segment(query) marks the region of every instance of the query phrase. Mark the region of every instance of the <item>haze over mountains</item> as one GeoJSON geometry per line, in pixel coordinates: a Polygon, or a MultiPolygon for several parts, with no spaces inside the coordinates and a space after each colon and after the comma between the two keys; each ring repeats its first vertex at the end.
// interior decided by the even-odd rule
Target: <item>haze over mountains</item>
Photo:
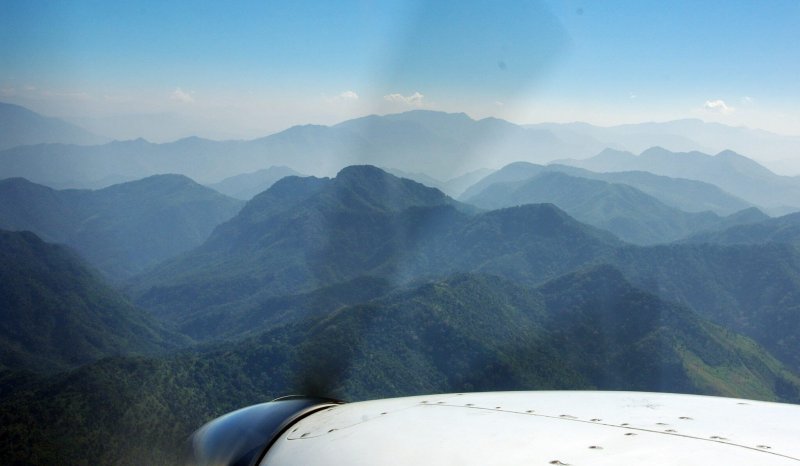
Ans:
{"type": "MultiPolygon", "coordinates": [[[[494,118],[474,120],[462,113],[448,113],[424,110],[416,110],[403,113],[358,118],[330,126],[311,125],[297,126],[258,139],[243,141],[217,141],[195,137],[159,144],[140,139],[113,142],[95,146],[97,140],[59,136],[60,131],[43,131],[21,143],[16,143],[14,127],[27,126],[27,119],[12,111],[0,128],[8,144],[0,148],[0,177],[21,177],[53,187],[94,188],[162,173],[179,173],[205,184],[216,183],[226,178],[277,166],[285,166],[302,173],[318,176],[331,176],[347,165],[366,163],[411,173],[423,173],[438,180],[447,181],[463,174],[488,168],[497,168],[516,161],[543,163],[569,158],[584,159],[610,148],[638,153],[650,147],[660,146],[673,150],[710,150],[733,149],[762,161],[775,160],[775,151],[789,161],[800,152],[800,139],[692,120],[601,128],[583,124],[547,124],[522,126],[494,118]],[[724,146],[726,140],[737,143],[724,146]]],[[[41,121],[47,118],[26,111],[41,121]]]]}
{"type": "Polygon", "coordinates": [[[57,143],[87,145],[104,143],[109,139],[91,133],[80,127],[57,118],[43,116],[21,106],[0,102],[0,151],[18,146],[57,143]]]}
{"type": "Polygon", "coordinates": [[[570,176],[559,172],[545,172],[532,178],[519,182],[495,183],[468,199],[470,203],[488,210],[524,204],[545,203],[556,204],[578,220],[611,232],[622,239],[637,244],[648,244],[669,242],[684,238],[699,231],[719,229],[739,223],[750,223],[768,217],[756,210],[721,218],[712,212],[688,213],[667,205],[631,186],[570,176]]]}
{"type": "Polygon", "coordinates": [[[18,178],[0,180],[0,228],[11,230],[30,230],[48,241],[68,244],[109,277],[122,279],[202,243],[217,225],[235,215],[242,206],[242,202],[225,196],[179,175],[157,175],[140,180],[116,185],[99,190],[56,190],[18,178]]]}
{"type": "Polygon", "coordinates": [[[731,195],[712,184],[691,180],[656,175],[642,171],[595,172],[571,166],[558,164],[538,165],[525,162],[515,162],[504,167],[476,182],[461,194],[459,198],[466,201],[480,193],[494,183],[502,183],[521,182],[546,172],[557,172],[582,178],[599,180],[631,186],[671,206],[687,212],[700,212],[711,211],[723,216],[738,212],[752,206],[750,203],[731,195]]]}
{"type": "Polygon", "coordinates": [[[275,166],[249,173],[237,175],[227,178],[217,183],[208,186],[221,193],[233,198],[248,201],[258,194],[266,190],[279,180],[287,176],[302,176],[301,174],[287,167],[275,166]]]}
{"type": "MultiPolygon", "coordinates": [[[[536,389],[661,390],[800,402],[800,227],[797,214],[769,217],[800,208],[800,184],[738,154],[675,153],[654,147],[636,155],[605,148],[606,132],[567,125],[523,127],[497,119],[473,120],[463,114],[416,111],[351,120],[334,126],[300,126],[259,140],[214,142],[196,137],[161,145],[139,140],[92,146],[53,144],[20,146],[0,151],[0,270],[4,314],[0,332],[0,460],[5,464],[176,464],[185,435],[214,415],[288,393],[312,393],[351,400],[446,391],[536,389]],[[101,189],[54,189],[49,186],[102,184],[126,180],[101,189]]],[[[650,132],[668,142],[675,124],[619,129],[620,141],[633,146],[650,132]]],[[[671,139],[697,151],[689,136],[671,139]]]]}
{"type": "Polygon", "coordinates": [[[632,153],[608,150],[586,160],[566,160],[561,162],[595,171],[612,172],[638,170],[666,176],[702,181],[713,184],[734,195],[753,203],[775,211],[784,213],[796,209],[800,202],[800,178],[777,175],[752,160],[730,151],[724,151],[712,156],[698,152],[672,153],[662,148],[654,147],[637,156],[632,153]]]}
{"type": "Polygon", "coordinates": [[[697,151],[713,154],[728,150],[754,157],[767,166],[779,172],[788,170],[787,174],[794,175],[800,173],[800,166],[795,159],[800,152],[800,137],[780,135],[761,130],[729,126],[718,123],[710,123],[697,119],[684,119],[658,123],[652,122],[603,127],[578,122],[562,124],[549,123],[526,125],[526,127],[549,130],[561,139],[590,141],[608,148],[636,153],[640,153],[654,146],[662,147],[674,152],[684,152],[697,151]]]}

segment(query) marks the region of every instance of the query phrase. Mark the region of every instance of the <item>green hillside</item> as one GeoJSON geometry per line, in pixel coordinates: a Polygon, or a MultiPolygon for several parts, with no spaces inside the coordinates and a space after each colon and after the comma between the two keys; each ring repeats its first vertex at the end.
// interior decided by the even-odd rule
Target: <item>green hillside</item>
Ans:
{"type": "Polygon", "coordinates": [[[106,356],[135,353],[154,354],[186,344],[188,339],[165,330],[142,311],[133,307],[128,301],[108,286],[73,253],[63,247],[45,243],[30,232],[9,232],[0,230],[0,309],[0,367],[45,373],[75,367],[106,356]]]}
{"type": "Polygon", "coordinates": [[[166,359],[121,358],[105,360],[50,379],[31,380],[3,393],[0,403],[0,448],[4,462],[78,464],[173,464],[184,437],[203,422],[226,411],[288,393],[328,394],[352,400],[398,395],[474,390],[550,389],[592,389],[664,390],[798,401],[799,380],[748,339],[701,320],[684,307],[673,305],[629,285],[615,269],[605,266],[565,276],[533,290],[499,278],[482,275],[459,275],[402,289],[386,297],[326,313],[286,321],[246,340],[197,349],[166,359]]]}

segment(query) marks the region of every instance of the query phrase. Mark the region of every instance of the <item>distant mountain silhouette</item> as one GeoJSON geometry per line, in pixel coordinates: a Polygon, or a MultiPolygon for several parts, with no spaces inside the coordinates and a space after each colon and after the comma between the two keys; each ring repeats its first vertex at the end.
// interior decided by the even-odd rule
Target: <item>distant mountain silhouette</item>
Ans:
{"type": "MultiPolygon", "coordinates": [[[[710,212],[698,213],[688,213],[666,205],[655,198],[631,186],[567,175],[556,171],[544,171],[538,175],[523,181],[491,184],[478,194],[469,198],[468,202],[485,209],[494,209],[532,203],[552,203],[580,221],[609,231],[625,241],[643,245],[669,242],[684,238],[696,232],[725,227],[737,220],[744,222],[753,221],[749,216],[722,218],[710,212]]],[[[762,214],[756,221],[767,217],[762,214]]]]}
{"type": "Polygon", "coordinates": [[[48,241],[64,243],[72,247],[93,265],[112,278],[121,279],[202,243],[215,226],[236,214],[243,202],[229,198],[180,175],[159,175],[136,181],[120,184],[99,190],[54,190],[20,178],[0,180],[0,228],[15,230],[31,230],[48,241]]]}
{"type": "Polygon", "coordinates": [[[349,165],[366,164],[389,167],[411,173],[424,173],[437,179],[448,180],[465,173],[484,168],[488,162],[500,164],[517,160],[521,153],[535,162],[571,156],[576,153],[571,143],[554,137],[549,131],[529,129],[499,119],[474,120],[463,114],[416,110],[404,113],[381,116],[374,115],[347,121],[333,126],[306,125],[294,127],[266,137],[248,141],[213,141],[194,137],[163,144],[154,144],[141,139],[111,143],[90,147],[59,144],[20,147],[0,152],[0,172],[9,177],[23,177],[39,183],[61,186],[71,182],[72,187],[95,186],[98,180],[119,176],[135,179],[158,173],[179,173],[208,184],[233,176],[277,165],[286,166],[303,173],[328,176],[349,165]]]}
{"type": "Polygon", "coordinates": [[[458,197],[468,188],[477,182],[494,172],[494,170],[488,169],[481,169],[469,172],[446,181],[442,181],[431,177],[423,173],[410,173],[399,170],[389,168],[385,168],[385,171],[398,177],[407,178],[418,182],[427,186],[437,188],[449,196],[454,197],[458,197]]]}
{"type": "Polygon", "coordinates": [[[107,139],[96,135],[80,127],[57,118],[46,117],[21,106],[0,102],[0,151],[18,146],[51,143],[78,144],[82,145],[97,144],[108,141],[107,139]]]}
{"type": "MultiPolygon", "coordinates": [[[[791,155],[800,152],[800,137],[777,134],[762,130],[730,126],[714,122],[707,122],[697,119],[681,119],[672,121],[626,124],[608,127],[595,126],[585,123],[545,123],[525,126],[536,129],[548,130],[563,140],[583,141],[587,149],[592,145],[638,153],[655,146],[661,147],[674,152],[682,152],[701,151],[707,153],[716,153],[726,150],[731,150],[741,154],[747,154],[769,167],[779,167],[790,170],[791,173],[800,173],[800,164],[791,160],[791,155]]],[[[573,157],[582,158],[577,152],[573,157]]]]}
{"type": "Polygon", "coordinates": [[[302,176],[300,173],[287,167],[274,166],[266,169],[259,170],[255,172],[236,175],[225,179],[219,182],[208,185],[211,188],[221,193],[234,198],[246,201],[252,199],[256,195],[266,190],[283,177],[290,176],[302,176]]]}
{"type": "Polygon", "coordinates": [[[492,183],[522,181],[544,172],[558,172],[578,177],[628,185],[654,197],[668,205],[687,212],[700,212],[711,211],[723,216],[733,214],[753,205],[727,193],[712,184],[686,179],[655,175],[644,171],[596,172],[566,165],[552,164],[544,166],[522,162],[516,162],[506,166],[469,187],[459,198],[468,203],[470,198],[477,195],[492,183]]]}
{"type": "Polygon", "coordinates": [[[674,153],[658,147],[654,147],[643,152],[638,156],[625,152],[607,150],[590,159],[564,161],[564,163],[596,171],[609,172],[639,170],[661,175],[702,181],[713,184],[730,193],[756,205],[768,208],[775,212],[800,209],[800,178],[777,175],[753,160],[730,151],[724,151],[713,156],[698,152],[674,153]]]}
{"type": "Polygon", "coordinates": [[[151,354],[184,344],[187,340],[165,330],[142,311],[133,307],[128,301],[108,286],[72,252],[63,247],[46,243],[32,233],[0,230],[0,315],[0,368],[46,372],[75,367],[103,357],[132,353],[151,354]]]}

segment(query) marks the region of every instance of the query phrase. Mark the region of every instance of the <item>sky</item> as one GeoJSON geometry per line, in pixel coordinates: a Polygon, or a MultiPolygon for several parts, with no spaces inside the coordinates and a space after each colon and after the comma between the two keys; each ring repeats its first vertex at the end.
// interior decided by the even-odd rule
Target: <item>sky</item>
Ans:
{"type": "Polygon", "coordinates": [[[800,134],[800,4],[797,0],[719,1],[572,0],[449,2],[391,1],[256,1],[252,2],[156,1],[70,1],[6,0],[0,3],[0,101],[20,104],[43,114],[67,118],[103,132],[138,132],[152,140],[195,134],[215,138],[256,138],[296,124],[329,124],[372,113],[390,113],[419,108],[465,113],[475,118],[494,116],[520,123],[585,121],[601,125],[694,118],[788,134],[800,134]]]}

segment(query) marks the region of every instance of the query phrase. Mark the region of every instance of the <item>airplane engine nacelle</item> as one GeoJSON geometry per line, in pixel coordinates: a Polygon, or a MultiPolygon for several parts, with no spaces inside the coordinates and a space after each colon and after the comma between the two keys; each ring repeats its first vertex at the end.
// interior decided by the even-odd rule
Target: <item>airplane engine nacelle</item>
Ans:
{"type": "Polygon", "coordinates": [[[294,397],[239,410],[204,425],[192,438],[192,466],[324,466],[451,465],[467,466],[504,465],[615,465],[634,464],[659,465],[800,465],[800,405],[705,396],[634,392],[567,392],[513,392],[456,394],[386,399],[343,404],[328,400],[294,397]]]}

